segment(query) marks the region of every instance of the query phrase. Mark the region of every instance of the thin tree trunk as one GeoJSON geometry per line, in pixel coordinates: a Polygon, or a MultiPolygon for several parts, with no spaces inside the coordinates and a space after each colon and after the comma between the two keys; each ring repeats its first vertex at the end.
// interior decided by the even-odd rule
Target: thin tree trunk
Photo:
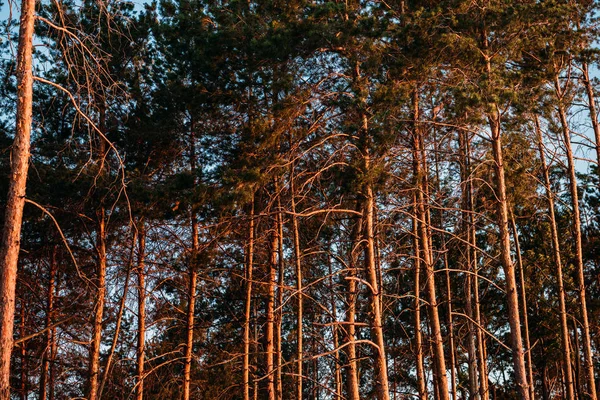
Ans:
{"type": "MultiPolygon", "coordinates": [[[[49,272],[48,289],[46,301],[46,317],[45,326],[47,330],[53,324],[54,304],[55,286],[57,266],[57,245],[53,245],[49,268],[49,272]]],[[[54,340],[53,334],[53,330],[49,329],[46,334],[46,340],[42,362],[39,385],[39,400],[47,400],[48,396],[48,379],[49,365],[51,356],[52,344],[54,340]]]]}
{"type": "Polygon", "coordinates": [[[131,247],[127,265],[123,291],[116,320],[115,329],[111,346],[108,355],[105,368],[98,393],[98,398],[102,398],[102,394],[110,372],[114,355],[117,345],[121,327],[124,312],[127,300],[127,296],[129,288],[129,283],[132,266],[134,259],[134,255],[137,238],[137,232],[134,228],[131,243],[131,247]]]}
{"type": "Polygon", "coordinates": [[[436,293],[434,269],[428,224],[429,217],[427,192],[426,162],[423,140],[419,125],[420,112],[419,108],[418,89],[414,88],[413,93],[414,152],[413,170],[417,187],[417,216],[422,257],[425,268],[427,294],[429,303],[428,307],[429,321],[431,329],[431,340],[433,348],[433,359],[435,380],[441,400],[449,400],[449,394],[442,337],[436,293]]]}
{"type": "MultiPolygon", "coordinates": [[[[475,312],[473,308],[473,287],[474,277],[471,273],[475,273],[473,259],[473,241],[471,237],[473,233],[471,227],[473,218],[472,214],[471,199],[470,164],[469,143],[468,132],[462,130],[458,135],[459,142],[462,193],[462,213],[463,227],[468,245],[465,254],[465,264],[464,268],[467,272],[466,276],[465,295],[465,311],[468,316],[474,320],[475,312]]],[[[480,388],[478,384],[478,368],[477,361],[478,355],[476,341],[477,336],[475,324],[471,320],[467,320],[467,350],[469,393],[471,399],[476,400],[480,399],[480,388]]]]}
{"type": "Polygon", "coordinates": [[[506,188],[501,139],[499,115],[498,111],[494,111],[489,117],[490,128],[492,133],[492,146],[494,159],[497,205],[498,209],[497,222],[500,232],[500,241],[501,259],[506,281],[506,293],[508,300],[508,316],[511,333],[511,345],[515,380],[519,394],[523,400],[529,400],[529,385],[525,365],[525,360],[522,342],[520,322],[519,302],[516,281],[515,268],[510,255],[511,249],[508,225],[508,208],[506,194],[506,188]]]}
{"type": "Polygon", "coordinates": [[[98,259],[97,266],[96,297],[96,302],[93,323],[93,331],[90,351],[89,372],[88,377],[89,381],[88,388],[88,400],[94,400],[98,399],[99,380],[100,368],[100,353],[103,317],[106,293],[106,267],[107,257],[106,253],[105,210],[102,206],[97,213],[98,225],[96,244],[96,250],[98,259]]]}
{"type": "Polygon", "coordinates": [[[276,399],[281,400],[283,396],[282,367],[283,363],[282,344],[283,337],[282,332],[283,305],[284,277],[283,239],[283,217],[280,198],[278,195],[278,208],[277,219],[278,231],[277,229],[278,243],[277,249],[278,257],[278,265],[277,304],[278,310],[276,318],[276,326],[277,331],[276,338],[277,346],[276,350],[277,354],[276,371],[276,399]]]}
{"type": "MultiPolygon", "coordinates": [[[[356,251],[359,246],[358,238],[362,228],[362,218],[359,218],[353,227],[351,243],[350,258],[351,264],[347,279],[347,293],[346,332],[348,365],[347,372],[347,394],[349,400],[360,400],[358,369],[357,356],[355,341],[356,337],[356,327],[355,323],[356,313],[356,304],[358,295],[356,282],[357,272],[357,256],[356,251]]],[[[357,204],[357,210],[361,210],[360,204],[357,204]]]]}
{"type": "Polygon", "coordinates": [[[277,252],[279,240],[278,237],[278,225],[275,223],[271,231],[270,258],[267,269],[267,304],[266,315],[267,319],[266,328],[266,362],[267,384],[267,394],[268,400],[275,400],[276,396],[275,387],[274,355],[275,351],[274,344],[274,330],[275,318],[274,314],[276,274],[278,261],[277,258],[277,252]]]}
{"type": "Polygon", "coordinates": [[[290,165],[290,181],[292,224],[294,247],[294,257],[296,280],[297,302],[297,328],[296,332],[297,350],[296,372],[297,376],[296,389],[296,400],[302,400],[303,388],[303,292],[301,253],[298,220],[296,213],[296,201],[294,165],[290,165]]]}
{"type": "Polygon", "coordinates": [[[588,107],[593,130],[594,131],[595,143],[596,156],[598,164],[598,173],[600,173],[600,126],[598,121],[598,117],[596,103],[593,89],[589,74],[589,68],[588,63],[584,61],[582,64],[583,83],[585,87],[588,100],[588,107]]]}
{"type": "Polygon", "coordinates": [[[245,310],[244,331],[244,349],[243,370],[244,400],[250,400],[250,327],[251,315],[252,293],[253,266],[254,246],[254,200],[252,200],[250,207],[248,227],[248,238],[246,254],[245,278],[246,284],[245,310]]]}
{"type": "Polygon", "coordinates": [[[146,323],[145,321],[146,317],[145,302],[146,304],[145,279],[145,252],[146,234],[143,220],[140,221],[140,225],[138,237],[138,263],[137,267],[138,287],[138,327],[137,360],[137,377],[136,400],[143,400],[144,394],[144,365],[145,359],[144,355],[145,349],[146,323]]]}
{"type": "MultiPolygon", "coordinates": [[[[457,400],[456,369],[455,347],[453,318],[452,295],[452,291],[448,253],[445,231],[444,210],[440,210],[439,219],[439,227],[442,231],[441,236],[441,250],[443,254],[444,267],[445,271],[445,278],[447,298],[448,325],[447,329],[448,333],[451,379],[451,391],[453,400],[457,400]]],[[[435,156],[435,168],[437,188],[437,192],[441,194],[441,181],[439,167],[439,149],[436,147],[435,156]]],[[[436,144],[439,143],[437,135],[434,137],[436,144]]]]}
{"type": "MultiPolygon", "coordinates": [[[[365,264],[367,275],[367,280],[370,286],[371,299],[370,304],[372,320],[371,324],[371,328],[373,339],[377,352],[375,362],[376,374],[378,378],[378,382],[377,389],[379,400],[389,400],[389,389],[385,343],[382,324],[383,319],[381,309],[381,301],[382,291],[378,284],[378,274],[376,262],[374,233],[375,231],[375,197],[373,190],[372,183],[368,180],[364,186],[365,205],[364,210],[366,244],[365,249],[365,264]]],[[[371,158],[369,144],[370,140],[369,136],[367,115],[361,110],[361,139],[364,143],[362,147],[363,167],[363,172],[367,177],[371,171],[371,158]]],[[[358,62],[355,65],[355,78],[360,80],[361,74],[358,62]]],[[[361,102],[365,105],[365,99],[362,97],[361,102]]]]}
{"type": "Polygon", "coordinates": [[[332,321],[332,332],[333,346],[335,350],[333,354],[334,358],[334,367],[335,389],[335,399],[337,400],[342,399],[342,385],[341,370],[339,364],[339,350],[337,350],[339,343],[337,312],[337,309],[335,297],[335,288],[334,284],[332,263],[330,258],[328,258],[328,267],[330,290],[331,315],[332,321]]]}
{"type": "Polygon", "coordinates": [[[581,368],[581,362],[580,345],[578,327],[577,321],[573,315],[572,319],[574,338],[574,360],[575,366],[574,370],[575,376],[575,385],[577,397],[578,400],[583,400],[582,386],[583,386],[581,375],[582,375],[581,368]]]}
{"type": "MultiPolygon", "coordinates": [[[[21,365],[20,372],[20,389],[19,391],[21,400],[26,400],[28,396],[27,374],[28,370],[27,353],[27,345],[24,341],[20,346],[20,361],[21,365]]],[[[26,325],[26,321],[25,304],[24,299],[21,299],[20,304],[20,324],[19,333],[22,338],[26,335],[25,327],[26,325]]]]}
{"type": "Polygon", "coordinates": [[[22,0],[16,72],[17,78],[17,100],[16,131],[11,153],[11,170],[0,249],[0,321],[0,399],[10,399],[10,364],[14,341],[13,335],[15,308],[15,297],[18,257],[20,248],[20,239],[30,153],[30,138],[32,118],[33,77],[32,72],[32,46],[35,17],[35,0],[22,0]]]}
{"type": "Polygon", "coordinates": [[[425,376],[422,338],[421,323],[421,302],[420,291],[421,261],[420,254],[419,233],[417,215],[417,198],[416,193],[413,196],[413,206],[412,229],[414,260],[414,293],[415,297],[414,302],[415,347],[416,355],[416,365],[418,392],[420,400],[427,400],[428,396],[425,376]]]}
{"type": "Polygon", "coordinates": [[[514,216],[511,211],[511,219],[510,219],[515,246],[515,252],[516,252],[519,269],[520,279],[520,292],[523,314],[523,325],[525,344],[527,351],[527,369],[529,385],[529,391],[530,399],[534,400],[534,392],[533,369],[531,353],[531,348],[529,334],[529,327],[527,311],[526,289],[525,284],[525,277],[524,266],[521,253],[519,237],[514,216]]]}
{"type": "Polygon", "coordinates": [[[577,267],[577,274],[581,319],[583,331],[583,338],[585,369],[587,384],[587,394],[591,400],[597,400],[595,382],[595,378],[592,349],[591,348],[590,331],[587,306],[583,256],[581,222],[575,165],[570,136],[570,131],[563,103],[563,95],[558,76],[555,76],[554,82],[558,98],[558,110],[566,153],[569,184],[573,213],[573,230],[575,241],[575,248],[577,267]]]}
{"type": "Polygon", "coordinates": [[[195,317],[195,305],[197,281],[197,272],[195,264],[195,258],[198,247],[198,225],[195,217],[193,217],[192,226],[193,243],[192,248],[193,260],[191,260],[189,275],[189,283],[187,296],[188,298],[188,305],[186,321],[186,345],[184,363],[184,377],[183,400],[190,400],[191,369],[194,333],[195,317]]]}
{"type": "MultiPolygon", "coordinates": [[[[525,360],[520,326],[519,303],[514,266],[511,256],[511,247],[510,243],[508,209],[502,146],[500,112],[497,104],[490,104],[492,111],[488,113],[488,121],[491,134],[492,149],[494,161],[495,177],[495,193],[497,200],[497,223],[499,231],[499,241],[501,253],[501,262],[504,272],[506,283],[506,293],[508,305],[508,317],[510,329],[511,344],[515,381],[519,395],[522,400],[529,400],[529,387],[525,365],[525,360]]],[[[489,49],[488,35],[485,29],[482,33],[484,58],[486,71],[489,77],[493,76],[491,65],[491,57],[488,53],[489,49]]]]}
{"type": "Polygon", "coordinates": [[[556,267],[561,325],[561,344],[563,355],[563,373],[566,392],[566,400],[574,400],[573,378],[569,338],[569,333],[567,316],[565,294],[565,290],[563,280],[562,264],[558,231],[555,213],[554,197],[554,193],[552,192],[549,174],[549,169],[547,165],[543,145],[542,133],[537,115],[535,118],[535,126],[537,137],[537,142],[544,178],[544,183],[548,205],[548,209],[550,220],[554,262],[556,267]]]}
{"type": "Polygon", "coordinates": [[[477,250],[477,242],[475,218],[475,210],[473,198],[474,193],[473,184],[471,177],[471,153],[470,140],[467,136],[465,139],[465,149],[466,151],[465,162],[467,181],[467,195],[468,227],[469,231],[468,240],[469,245],[468,249],[470,260],[470,268],[473,273],[472,285],[474,305],[474,317],[476,325],[477,350],[479,383],[479,395],[482,400],[489,400],[489,393],[486,342],[485,337],[481,328],[483,325],[481,314],[479,291],[479,272],[477,250]]]}
{"type": "MultiPolygon", "coordinates": [[[[198,275],[197,268],[197,261],[199,246],[199,228],[197,215],[193,205],[191,213],[192,245],[190,257],[189,274],[189,283],[187,296],[188,298],[188,306],[186,320],[186,343],[184,363],[184,377],[183,400],[190,400],[190,395],[191,373],[193,344],[194,338],[195,314],[195,306],[197,282],[198,275]]],[[[196,143],[195,122],[192,116],[190,126],[190,172],[196,177],[196,143]]],[[[194,178],[194,185],[198,184],[197,179],[194,178]]]]}

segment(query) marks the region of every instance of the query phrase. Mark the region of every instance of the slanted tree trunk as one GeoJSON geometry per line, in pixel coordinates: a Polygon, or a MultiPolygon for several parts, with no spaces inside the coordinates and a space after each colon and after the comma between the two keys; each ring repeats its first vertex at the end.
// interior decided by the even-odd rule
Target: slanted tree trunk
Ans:
{"type": "Polygon", "coordinates": [[[557,109],[562,130],[567,162],[567,168],[573,215],[573,231],[575,242],[575,246],[579,300],[582,328],[583,343],[584,349],[585,370],[587,385],[587,395],[592,400],[597,400],[595,382],[595,377],[590,335],[590,331],[587,306],[582,243],[581,218],[580,214],[578,188],[575,167],[575,162],[572,149],[570,134],[570,129],[568,123],[564,103],[564,95],[560,84],[558,74],[554,78],[554,83],[558,100],[557,109]]]}
{"type": "Polygon", "coordinates": [[[146,318],[145,265],[145,252],[146,234],[143,220],[140,222],[138,237],[138,260],[137,265],[138,289],[138,321],[137,366],[137,375],[136,400],[143,400],[144,394],[144,367],[145,359],[144,355],[145,349],[146,324],[145,320],[146,318]]]}
{"type": "Polygon", "coordinates": [[[527,349],[527,369],[529,384],[529,391],[530,399],[534,400],[534,390],[533,371],[529,333],[529,327],[527,311],[527,305],[525,281],[525,277],[524,266],[521,254],[519,236],[514,216],[511,211],[511,224],[515,246],[515,252],[516,252],[519,269],[520,279],[520,292],[523,314],[523,326],[525,342],[525,346],[527,349]]]}
{"type": "MultiPolygon", "coordinates": [[[[367,281],[370,287],[370,300],[371,328],[373,341],[376,347],[375,369],[378,380],[377,389],[379,400],[389,400],[389,389],[385,343],[383,334],[381,304],[380,298],[382,294],[379,285],[375,249],[375,197],[369,177],[363,186],[364,208],[363,220],[365,230],[364,234],[366,243],[364,250],[367,281]]],[[[361,172],[368,177],[371,172],[371,158],[370,141],[366,111],[366,100],[363,93],[360,96],[361,107],[360,118],[360,136],[363,167],[361,172]]],[[[354,72],[355,81],[360,91],[364,92],[361,75],[360,66],[356,61],[354,72]]]]}
{"type": "Polygon", "coordinates": [[[103,375],[98,392],[98,397],[102,399],[103,388],[104,388],[110,373],[113,359],[117,345],[122,324],[122,321],[127,301],[127,296],[129,289],[129,284],[132,267],[134,260],[134,256],[138,232],[133,228],[130,251],[127,264],[123,290],[116,319],[115,327],[111,347],[109,351],[103,375]]]}
{"type": "Polygon", "coordinates": [[[550,222],[553,252],[553,257],[556,269],[561,325],[561,344],[563,356],[563,377],[566,395],[565,400],[574,400],[573,375],[571,363],[571,354],[570,349],[565,290],[563,281],[562,262],[560,251],[560,246],[555,212],[554,195],[552,191],[548,168],[544,151],[541,128],[539,123],[539,119],[536,115],[535,120],[535,125],[539,155],[541,162],[550,222]]]}
{"type": "Polygon", "coordinates": [[[10,399],[10,365],[13,346],[13,334],[15,310],[15,296],[18,258],[19,254],[21,230],[30,152],[30,138],[32,118],[33,77],[32,72],[32,45],[34,29],[35,13],[35,0],[22,0],[16,70],[17,80],[17,101],[16,130],[11,152],[11,169],[2,236],[0,244],[0,393],[0,399],[10,399]]]}
{"type": "Polygon", "coordinates": [[[442,337],[436,293],[434,269],[428,222],[429,221],[427,180],[426,176],[427,164],[422,134],[419,126],[420,112],[419,108],[418,89],[414,88],[413,93],[413,138],[414,142],[413,157],[413,171],[415,179],[417,195],[417,208],[418,232],[421,249],[421,258],[424,262],[427,294],[429,304],[427,308],[431,330],[431,342],[433,350],[434,377],[440,400],[449,400],[449,394],[442,337]]]}
{"type": "MultiPolygon", "coordinates": [[[[451,387],[452,399],[457,400],[456,370],[455,343],[454,333],[453,312],[453,299],[450,273],[450,269],[446,239],[444,214],[444,210],[439,210],[439,227],[442,231],[441,235],[441,250],[443,254],[443,263],[445,271],[446,294],[448,319],[447,333],[448,337],[449,349],[451,380],[451,387]]],[[[435,148],[435,170],[437,187],[436,188],[438,193],[441,193],[441,180],[439,166],[439,149],[435,148]]],[[[439,141],[436,134],[434,138],[436,145],[439,141]]]]}
{"type": "Polygon", "coordinates": [[[508,208],[506,194],[506,188],[501,137],[499,113],[496,109],[489,117],[489,122],[492,135],[492,147],[494,159],[496,195],[497,200],[497,223],[499,228],[500,240],[501,259],[506,281],[506,293],[508,300],[508,316],[511,333],[511,345],[515,378],[519,396],[524,400],[529,400],[529,385],[525,365],[525,359],[522,342],[518,294],[516,282],[515,268],[511,258],[511,249],[508,225],[508,208]]]}

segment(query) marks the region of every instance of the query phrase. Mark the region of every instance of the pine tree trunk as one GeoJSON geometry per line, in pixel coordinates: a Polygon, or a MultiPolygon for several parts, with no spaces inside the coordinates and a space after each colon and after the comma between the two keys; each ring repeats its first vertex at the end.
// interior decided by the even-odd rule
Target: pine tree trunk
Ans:
{"type": "Polygon", "coordinates": [[[11,170],[0,248],[0,308],[0,399],[5,400],[10,398],[10,365],[13,346],[13,334],[15,310],[15,293],[22,221],[30,153],[30,138],[32,119],[33,76],[32,71],[32,53],[35,16],[35,0],[22,0],[16,70],[17,80],[17,101],[16,130],[11,152],[11,170]]]}
{"type": "Polygon", "coordinates": [[[134,228],[131,242],[131,246],[126,269],[126,273],[124,281],[123,296],[122,294],[116,319],[115,328],[111,346],[108,355],[105,368],[98,392],[98,398],[102,398],[103,389],[109,376],[111,370],[112,362],[117,345],[122,323],[123,316],[127,301],[127,296],[129,289],[129,283],[132,267],[134,260],[134,256],[138,232],[134,228]]]}
{"type": "Polygon", "coordinates": [[[296,280],[297,302],[297,328],[296,332],[297,350],[296,372],[297,376],[296,389],[296,400],[302,400],[303,386],[303,298],[303,291],[300,239],[299,233],[298,218],[296,214],[296,199],[294,165],[292,164],[290,168],[290,182],[292,222],[294,249],[294,257],[296,280]]]}
{"type": "Polygon", "coordinates": [[[246,285],[245,310],[244,331],[244,348],[243,371],[244,400],[250,400],[250,326],[251,316],[252,294],[253,265],[254,249],[254,200],[252,200],[250,207],[248,227],[248,239],[246,253],[245,279],[246,285]]]}
{"type": "MultiPolygon", "coordinates": [[[[360,400],[357,354],[355,342],[356,338],[356,327],[355,323],[356,313],[356,306],[358,295],[356,282],[357,272],[357,260],[356,249],[359,245],[358,239],[359,234],[362,230],[362,218],[359,218],[353,228],[351,243],[350,258],[350,269],[347,279],[347,296],[346,327],[347,355],[348,359],[347,366],[347,396],[349,400],[360,400]]],[[[362,209],[357,204],[357,210],[362,209]]]]}
{"type": "MultiPolygon", "coordinates": [[[[365,264],[368,282],[370,286],[370,306],[372,338],[377,350],[375,365],[376,375],[378,379],[377,389],[379,400],[389,400],[389,388],[385,342],[383,334],[381,304],[382,290],[379,286],[375,249],[375,197],[370,179],[363,186],[364,203],[365,237],[366,243],[365,250],[365,264]]],[[[367,116],[363,110],[360,114],[361,122],[361,133],[363,166],[362,173],[368,177],[371,171],[370,141],[367,116]]],[[[362,78],[358,61],[355,65],[355,76],[356,84],[362,78]]],[[[366,106],[364,97],[361,96],[362,107],[366,106]]]]}
{"type": "MultiPolygon", "coordinates": [[[[566,113],[562,101],[563,95],[558,76],[556,76],[554,81],[559,102],[558,106],[558,110],[566,152],[569,181],[569,186],[573,212],[574,224],[573,228],[575,240],[575,247],[577,266],[577,275],[579,288],[580,306],[584,352],[585,368],[585,376],[587,383],[587,395],[592,399],[597,399],[596,394],[593,363],[587,307],[583,257],[582,244],[581,221],[579,206],[577,183],[574,158],[572,150],[570,135],[570,129],[568,125],[566,113]]],[[[574,329],[577,330],[577,324],[574,329]]]]}
{"type": "Polygon", "coordinates": [[[594,132],[595,141],[596,159],[598,163],[598,172],[600,175],[600,126],[598,121],[598,117],[596,103],[593,89],[589,74],[589,67],[587,62],[582,62],[582,69],[583,81],[588,99],[588,107],[593,130],[594,132]]]}
{"type": "MultiPolygon", "coordinates": [[[[45,326],[47,330],[53,324],[54,304],[55,286],[57,267],[57,245],[52,246],[52,252],[50,260],[49,272],[48,289],[46,300],[46,317],[45,326]]],[[[48,376],[52,345],[54,340],[53,334],[53,330],[49,329],[46,334],[46,339],[42,361],[39,384],[39,400],[47,400],[48,396],[48,376]]]]}
{"type": "Polygon", "coordinates": [[[427,400],[428,398],[425,374],[424,365],[423,349],[421,325],[421,299],[420,294],[421,284],[420,280],[421,274],[421,261],[420,254],[419,233],[417,215],[417,198],[416,193],[413,196],[413,204],[412,231],[414,258],[414,308],[415,347],[416,357],[416,365],[418,392],[420,400],[427,400]]]}
{"type": "MultiPolygon", "coordinates": [[[[332,259],[328,258],[328,270],[329,276],[331,312],[332,326],[332,336],[334,349],[337,349],[339,345],[339,337],[338,332],[337,307],[335,297],[335,288],[333,276],[333,270],[331,260],[332,259]]],[[[343,398],[342,393],[342,383],[341,370],[339,364],[339,350],[335,350],[333,354],[334,360],[335,395],[334,400],[340,400],[343,398]]]]}
{"type": "MultiPolygon", "coordinates": [[[[457,387],[456,383],[457,375],[456,360],[453,315],[453,301],[448,252],[446,240],[446,232],[444,216],[444,210],[439,210],[439,227],[442,231],[441,236],[441,250],[443,254],[444,267],[445,271],[445,277],[447,301],[448,323],[447,329],[449,348],[451,379],[451,391],[453,400],[457,400],[457,387]]],[[[435,148],[435,168],[437,188],[437,192],[441,194],[441,180],[439,168],[439,149],[435,148]]],[[[436,134],[434,139],[437,145],[439,141],[436,134]]]]}
{"type": "MultiPolygon", "coordinates": [[[[188,291],[187,295],[188,299],[188,306],[186,320],[186,342],[184,362],[184,375],[183,400],[190,400],[191,371],[195,321],[195,307],[197,283],[198,274],[197,269],[197,261],[199,246],[199,228],[197,214],[192,204],[191,214],[192,246],[190,256],[188,291]]],[[[192,116],[190,127],[190,171],[194,177],[194,184],[197,185],[196,144],[195,122],[192,116]]]]}
{"type": "Polygon", "coordinates": [[[283,241],[283,217],[280,199],[278,195],[278,201],[277,226],[278,226],[277,233],[278,245],[277,247],[278,263],[277,304],[278,310],[276,317],[276,330],[277,328],[276,341],[277,345],[276,352],[277,356],[276,369],[276,399],[281,400],[283,397],[282,366],[283,365],[282,342],[283,338],[282,331],[283,305],[284,277],[283,241]]]}
{"type": "Polygon", "coordinates": [[[572,372],[568,325],[564,284],[563,279],[562,264],[558,231],[555,213],[554,194],[552,191],[548,168],[544,151],[542,134],[537,115],[535,118],[535,126],[537,137],[537,142],[544,178],[544,183],[549,212],[551,233],[552,237],[553,257],[556,269],[557,280],[560,311],[561,329],[561,344],[563,355],[563,372],[566,395],[565,400],[575,400],[573,385],[573,372],[572,372]]]}
{"type": "Polygon", "coordinates": [[[508,209],[501,137],[500,116],[496,109],[489,117],[489,123],[492,136],[492,147],[494,159],[496,195],[497,200],[497,222],[499,230],[500,240],[501,259],[506,281],[506,294],[508,301],[508,315],[510,330],[511,344],[515,381],[519,395],[524,400],[529,400],[529,387],[525,365],[525,359],[522,342],[518,294],[516,282],[515,268],[511,258],[511,249],[509,232],[508,209]]]}
{"type": "Polygon", "coordinates": [[[563,95],[558,76],[555,76],[555,87],[558,98],[558,110],[566,153],[568,174],[573,216],[573,230],[575,242],[575,248],[577,268],[577,274],[581,319],[583,331],[583,338],[585,370],[587,385],[587,394],[591,400],[597,400],[596,392],[594,367],[590,336],[590,331],[587,306],[583,256],[581,222],[579,203],[579,199],[575,166],[575,162],[572,150],[570,131],[563,103],[563,95]]]}
{"type": "MultiPolygon", "coordinates": [[[[19,391],[21,400],[26,400],[28,396],[28,383],[27,374],[29,369],[27,359],[27,351],[26,342],[20,344],[20,361],[21,365],[20,372],[20,389],[19,391]]],[[[25,328],[26,324],[26,318],[24,298],[20,300],[20,326],[19,333],[20,337],[24,337],[26,334],[25,328]]]]}
{"type": "Polygon", "coordinates": [[[449,400],[449,393],[445,362],[445,358],[436,293],[434,269],[428,223],[429,219],[426,170],[427,170],[423,139],[419,124],[420,112],[419,108],[418,89],[413,89],[413,119],[414,129],[413,170],[417,192],[417,217],[419,229],[418,233],[420,241],[422,258],[425,268],[427,294],[429,303],[428,308],[429,321],[431,329],[431,340],[433,348],[434,378],[441,400],[449,400]]]}
{"type": "Polygon", "coordinates": [[[516,252],[519,269],[520,279],[520,292],[523,315],[523,328],[524,332],[525,346],[527,349],[527,369],[529,385],[529,395],[531,400],[534,400],[534,390],[533,371],[529,333],[529,327],[527,311],[526,291],[524,266],[521,253],[519,237],[514,216],[511,211],[511,224],[515,246],[515,252],[516,252]]]}
{"type": "Polygon", "coordinates": [[[476,324],[477,352],[479,380],[479,397],[483,400],[489,400],[489,395],[486,342],[483,330],[482,332],[483,322],[481,316],[481,312],[479,292],[479,272],[477,250],[477,242],[475,218],[475,210],[473,198],[474,193],[473,184],[471,177],[471,154],[470,139],[466,136],[465,145],[466,154],[465,157],[465,162],[467,185],[467,195],[468,227],[469,231],[468,238],[468,253],[470,269],[474,273],[472,281],[472,289],[474,304],[474,319],[476,324]]]}
{"type": "Polygon", "coordinates": [[[100,366],[100,352],[102,333],[102,328],[106,291],[106,269],[107,255],[106,251],[105,210],[102,206],[97,213],[98,226],[96,245],[97,258],[96,302],[94,314],[92,337],[90,352],[89,369],[88,377],[89,381],[88,386],[88,400],[94,400],[98,399],[98,395],[100,366]]]}
{"type": "Polygon", "coordinates": [[[184,377],[183,400],[190,400],[191,370],[194,332],[195,318],[195,307],[197,280],[197,272],[195,264],[195,259],[198,247],[198,226],[195,215],[192,220],[192,233],[193,237],[192,254],[193,254],[190,267],[189,276],[189,283],[187,296],[188,298],[188,306],[186,320],[186,343],[184,363],[184,377]]]}
{"type": "Polygon", "coordinates": [[[138,327],[137,360],[137,375],[136,400],[143,400],[144,394],[144,365],[145,359],[144,355],[145,349],[146,325],[146,316],[145,305],[146,301],[145,282],[145,252],[146,234],[144,224],[145,223],[140,221],[142,226],[138,227],[140,231],[138,235],[138,261],[137,266],[138,288],[138,327]]]}
{"type": "MultiPolygon", "coordinates": [[[[465,311],[467,315],[474,320],[475,312],[473,308],[473,283],[475,279],[472,256],[473,254],[471,235],[472,235],[472,210],[470,206],[471,189],[470,176],[470,164],[468,148],[468,136],[467,132],[461,131],[459,134],[459,148],[461,159],[462,205],[462,213],[463,227],[468,245],[465,254],[465,264],[464,268],[467,272],[466,276],[465,295],[465,311]]],[[[476,345],[476,328],[471,320],[467,320],[467,352],[469,392],[470,398],[477,400],[480,398],[480,388],[478,384],[478,370],[477,359],[478,355],[476,345]]]]}
{"type": "MultiPolygon", "coordinates": [[[[525,360],[522,341],[520,323],[519,301],[516,282],[515,269],[511,256],[511,248],[509,230],[508,205],[507,201],[505,175],[502,146],[500,111],[497,104],[493,103],[488,105],[492,109],[487,116],[490,130],[494,163],[495,194],[497,199],[497,223],[499,231],[500,258],[506,281],[506,293],[508,305],[508,315],[515,382],[521,400],[529,400],[529,387],[525,365],[525,360]]],[[[485,65],[485,71],[490,79],[493,75],[491,64],[491,57],[488,53],[489,49],[488,35],[484,28],[481,35],[483,40],[482,47],[485,65]]]]}
{"type": "Polygon", "coordinates": [[[276,400],[274,369],[274,355],[275,351],[274,344],[274,331],[275,317],[274,313],[275,299],[275,291],[276,275],[278,260],[277,261],[278,236],[277,231],[279,230],[276,223],[271,230],[270,259],[267,268],[267,296],[266,315],[267,319],[266,328],[266,362],[267,384],[267,396],[268,400],[276,400]]]}

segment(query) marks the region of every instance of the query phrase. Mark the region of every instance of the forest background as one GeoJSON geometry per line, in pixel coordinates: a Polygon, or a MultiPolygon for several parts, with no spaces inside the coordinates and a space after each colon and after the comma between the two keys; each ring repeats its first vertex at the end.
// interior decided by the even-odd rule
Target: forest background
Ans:
{"type": "Polygon", "coordinates": [[[143,5],[120,1],[24,0],[20,6],[3,4],[0,83],[0,203],[3,207],[0,288],[0,400],[9,399],[411,399],[597,399],[600,338],[600,126],[598,122],[598,4],[594,1],[473,1],[167,0],[143,5]]]}

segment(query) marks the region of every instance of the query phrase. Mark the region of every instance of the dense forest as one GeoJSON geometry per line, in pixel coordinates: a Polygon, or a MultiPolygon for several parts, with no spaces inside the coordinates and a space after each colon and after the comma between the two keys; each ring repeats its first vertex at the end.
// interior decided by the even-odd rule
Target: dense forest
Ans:
{"type": "Polygon", "coordinates": [[[0,53],[0,195],[2,234],[0,245],[0,400],[119,399],[282,399],[383,400],[598,399],[600,368],[600,164],[599,80],[600,4],[592,0],[168,0],[139,4],[118,0],[26,0],[2,5],[0,53]]]}

